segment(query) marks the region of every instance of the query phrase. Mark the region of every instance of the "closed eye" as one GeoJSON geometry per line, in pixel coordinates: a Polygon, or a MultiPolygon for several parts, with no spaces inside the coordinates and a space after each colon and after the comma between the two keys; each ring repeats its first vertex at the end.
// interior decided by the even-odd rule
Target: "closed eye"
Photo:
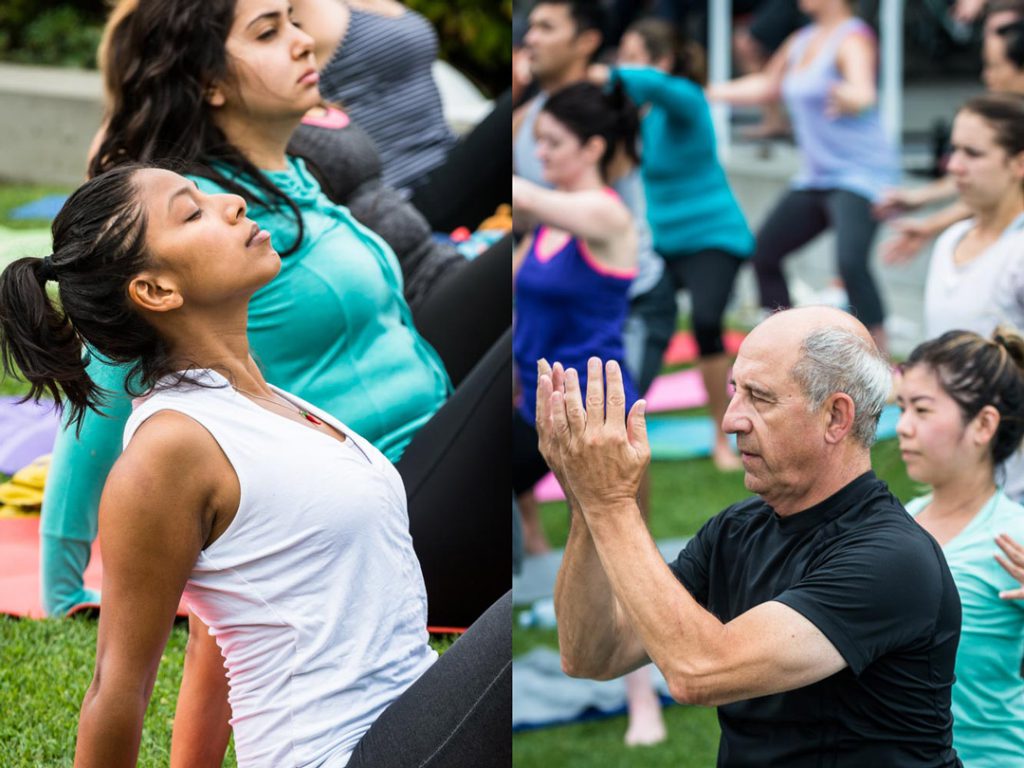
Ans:
{"type": "Polygon", "coordinates": [[[202,210],[198,207],[185,221],[188,222],[194,221],[200,219],[202,214],[202,210]]]}

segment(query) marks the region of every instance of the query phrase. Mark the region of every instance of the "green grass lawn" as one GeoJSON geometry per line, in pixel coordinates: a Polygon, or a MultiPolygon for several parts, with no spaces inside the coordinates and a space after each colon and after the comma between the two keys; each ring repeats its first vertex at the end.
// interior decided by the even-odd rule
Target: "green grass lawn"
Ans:
{"type": "Polygon", "coordinates": [[[12,229],[30,229],[42,227],[49,227],[50,221],[37,219],[23,220],[11,219],[9,214],[14,208],[52,194],[70,194],[73,188],[64,186],[47,185],[0,184],[0,226],[12,229]]]}
{"type": "MultiPolygon", "coordinates": [[[[669,739],[660,745],[640,748],[626,748],[622,740],[626,727],[625,716],[516,734],[513,740],[514,764],[517,768],[625,768],[635,766],[646,768],[705,768],[715,764],[719,731],[714,709],[674,705],[664,710],[669,739]]],[[[692,535],[710,517],[730,504],[749,495],[743,486],[742,473],[723,474],[716,471],[709,458],[682,462],[656,462],[652,464],[652,510],[649,523],[653,536],[659,539],[692,535]]],[[[907,478],[894,439],[876,444],[872,452],[875,471],[903,502],[923,491],[907,478]]],[[[518,655],[538,646],[557,648],[557,633],[553,630],[523,629],[516,623],[513,628],[513,654],[518,655]]],[[[546,533],[554,546],[563,546],[567,535],[567,514],[563,503],[543,504],[541,513],[546,533]]]]}
{"type": "MultiPolygon", "coordinates": [[[[98,623],[88,618],[36,621],[0,618],[0,767],[9,768],[72,767],[79,708],[92,676],[98,623]]],[[[146,716],[138,766],[142,768],[165,768],[168,764],[172,724],[187,637],[187,625],[181,622],[173,630],[161,662],[156,683],[146,716]]],[[[431,637],[431,645],[441,653],[452,644],[453,636],[431,637]]],[[[224,765],[233,768],[237,764],[230,746],[224,765]]]]}

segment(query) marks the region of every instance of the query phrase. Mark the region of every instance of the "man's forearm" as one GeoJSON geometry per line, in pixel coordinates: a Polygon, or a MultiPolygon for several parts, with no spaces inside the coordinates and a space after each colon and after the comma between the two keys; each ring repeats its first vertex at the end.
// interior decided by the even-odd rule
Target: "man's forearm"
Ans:
{"type": "Polygon", "coordinates": [[[586,524],[574,500],[570,497],[570,531],[562,563],[555,584],[555,604],[562,661],[566,672],[573,676],[603,679],[617,677],[642,664],[645,659],[643,650],[618,605],[586,524]]]}
{"type": "Polygon", "coordinates": [[[589,532],[602,565],[602,570],[625,617],[648,655],[663,673],[676,699],[699,703],[702,697],[698,689],[701,677],[711,665],[723,635],[724,625],[697,602],[671,572],[642,520],[639,509],[631,508],[588,515],[589,532]]]}

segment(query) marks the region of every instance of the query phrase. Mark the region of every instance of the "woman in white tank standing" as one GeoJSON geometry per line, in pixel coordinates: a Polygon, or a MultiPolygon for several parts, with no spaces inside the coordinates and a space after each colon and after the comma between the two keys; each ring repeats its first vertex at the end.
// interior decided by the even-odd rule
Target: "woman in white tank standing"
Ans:
{"type": "Polygon", "coordinates": [[[73,424],[104,395],[88,377],[80,346],[82,340],[112,361],[133,366],[147,392],[135,405],[125,431],[125,449],[106,482],[99,513],[105,565],[95,675],[82,705],[75,764],[79,768],[135,766],[148,700],[180,597],[211,629],[227,668],[239,766],[494,766],[508,760],[510,707],[510,594],[491,607],[439,661],[426,640],[426,589],[412,545],[401,477],[380,452],[327,413],[267,383],[250,355],[246,330],[249,300],[282,266],[268,234],[247,218],[245,200],[233,194],[204,195],[193,183],[169,171],[127,165],[98,176],[72,195],[53,224],[54,253],[42,259],[21,258],[0,274],[0,353],[8,373],[20,369],[36,398],[46,391],[68,405],[73,424]],[[58,284],[60,308],[46,294],[48,281],[58,284]]]}
{"type": "Polygon", "coordinates": [[[782,98],[787,105],[801,157],[801,167],[790,188],[766,218],[757,234],[754,260],[762,307],[769,310],[791,305],[782,265],[784,258],[830,228],[835,229],[838,270],[848,293],[850,308],[869,329],[881,349],[885,350],[884,311],[878,287],[868,265],[877,223],[872,214],[872,204],[898,181],[899,161],[882,128],[876,104],[877,43],[872,29],[853,13],[852,0],[800,0],[799,7],[813,22],[793,33],[777,51],[762,72],[708,88],[708,98],[738,104],[761,104],[782,98]]]}
{"type": "MultiPolygon", "coordinates": [[[[1008,94],[988,94],[968,100],[954,118],[948,173],[955,183],[960,201],[972,216],[947,228],[938,238],[932,251],[925,287],[924,326],[926,338],[933,339],[950,330],[969,330],[987,338],[1001,323],[1024,330],[1024,97],[1008,94]]],[[[1008,496],[1017,501],[1024,499],[1024,458],[1019,450],[1007,459],[999,475],[1008,496]]]]}

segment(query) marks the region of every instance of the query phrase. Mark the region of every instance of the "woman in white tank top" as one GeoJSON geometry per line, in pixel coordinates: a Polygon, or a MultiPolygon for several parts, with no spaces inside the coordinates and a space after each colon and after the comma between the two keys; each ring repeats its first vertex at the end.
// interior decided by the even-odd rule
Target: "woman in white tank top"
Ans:
{"type": "Polygon", "coordinates": [[[179,600],[208,625],[226,667],[239,766],[502,765],[510,761],[510,597],[501,598],[439,661],[427,642],[425,589],[409,533],[404,487],[396,470],[374,447],[323,411],[266,383],[249,352],[246,326],[249,297],[277,274],[281,264],[266,232],[247,219],[242,197],[202,194],[193,183],[169,171],[128,166],[102,174],[73,194],[53,224],[54,254],[15,261],[0,276],[0,353],[8,371],[21,370],[36,397],[48,392],[67,406],[72,424],[102,401],[102,393],[86,375],[80,342],[115,362],[131,364],[148,391],[138,398],[124,435],[125,448],[105,486],[99,515],[105,566],[95,676],[82,705],[75,766],[134,766],[146,705],[179,600]],[[46,282],[56,281],[62,304],[50,301],[46,282]]]}

